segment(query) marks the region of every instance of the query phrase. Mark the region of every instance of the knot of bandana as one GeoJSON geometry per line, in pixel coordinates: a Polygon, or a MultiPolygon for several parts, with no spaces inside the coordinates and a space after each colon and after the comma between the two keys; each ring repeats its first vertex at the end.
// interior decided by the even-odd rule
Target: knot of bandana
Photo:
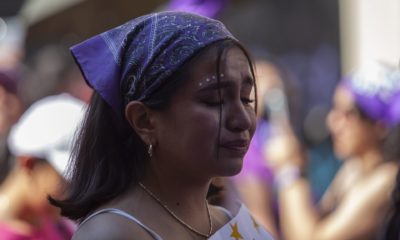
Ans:
{"type": "Polygon", "coordinates": [[[352,94],[356,103],[371,119],[382,122],[389,126],[394,126],[400,123],[400,70],[378,63],[369,63],[361,67],[361,68],[348,78],[344,80],[344,85],[352,94]]]}
{"type": "Polygon", "coordinates": [[[80,68],[88,84],[99,93],[102,97],[117,113],[121,113],[124,100],[135,100],[142,101],[147,99],[168,80],[170,76],[199,50],[219,40],[230,39],[236,40],[221,22],[205,17],[183,12],[162,12],[147,15],[134,19],[120,26],[93,37],[71,48],[71,52],[80,68]]]}

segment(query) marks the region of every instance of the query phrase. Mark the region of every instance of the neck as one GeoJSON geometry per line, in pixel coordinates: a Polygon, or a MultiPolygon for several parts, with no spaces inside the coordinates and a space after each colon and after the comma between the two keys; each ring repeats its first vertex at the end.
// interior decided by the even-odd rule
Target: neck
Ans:
{"type": "Polygon", "coordinates": [[[142,184],[146,187],[155,195],[165,204],[172,209],[185,212],[194,210],[205,209],[206,207],[205,201],[210,183],[210,181],[198,182],[194,182],[190,183],[187,181],[181,179],[169,178],[164,178],[146,177],[142,179],[142,184]]]}
{"type": "Polygon", "coordinates": [[[154,158],[149,167],[147,173],[141,181],[147,187],[170,207],[183,209],[187,211],[193,209],[205,209],[205,201],[211,180],[212,177],[194,176],[181,169],[171,168],[171,166],[162,164],[170,161],[161,160],[156,161],[154,158]]]}
{"type": "Polygon", "coordinates": [[[380,163],[384,162],[384,160],[381,151],[377,148],[373,148],[368,151],[367,151],[360,156],[363,172],[366,173],[373,171],[380,163]]]}
{"type": "Polygon", "coordinates": [[[206,199],[209,186],[211,180],[197,181],[177,176],[165,176],[165,174],[149,174],[143,178],[139,184],[142,194],[144,194],[151,199],[152,204],[158,205],[163,208],[165,213],[170,215],[174,220],[187,228],[193,229],[192,232],[196,232],[205,237],[212,231],[212,222],[206,199]]]}

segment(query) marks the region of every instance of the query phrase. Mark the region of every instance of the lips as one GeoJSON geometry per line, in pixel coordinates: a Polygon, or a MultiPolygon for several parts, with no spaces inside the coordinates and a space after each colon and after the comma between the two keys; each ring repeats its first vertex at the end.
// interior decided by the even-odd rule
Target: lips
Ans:
{"type": "Polygon", "coordinates": [[[220,145],[220,147],[235,151],[240,152],[246,152],[248,148],[249,142],[248,140],[240,139],[237,140],[225,141],[223,141],[220,145]]]}

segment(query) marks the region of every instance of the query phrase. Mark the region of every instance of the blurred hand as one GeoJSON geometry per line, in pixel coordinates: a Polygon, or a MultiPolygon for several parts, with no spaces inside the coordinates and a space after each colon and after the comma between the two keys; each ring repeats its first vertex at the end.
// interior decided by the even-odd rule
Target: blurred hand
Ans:
{"type": "Polygon", "coordinates": [[[284,126],[280,126],[275,128],[270,138],[264,145],[264,156],[268,161],[268,165],[272,167],[275,172],[279,171],[281,169],[285,166],[290,165],[299,167],[301,170],[304,166],[304,156],[301,145],[294,134],[292,130],[289,126],[284,126]]]}

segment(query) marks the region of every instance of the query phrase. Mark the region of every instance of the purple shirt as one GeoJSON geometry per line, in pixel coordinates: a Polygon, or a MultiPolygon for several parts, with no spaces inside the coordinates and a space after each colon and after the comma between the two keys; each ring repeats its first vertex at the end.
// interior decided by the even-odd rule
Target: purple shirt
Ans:
{"type": "Polygon", "coordinates": [[[269,125],[266,121],[260,120],[257,124],[257,128],[253,137],[247,153],[244,158],[243,167],[241,173],[236,176],[234,180],[240,181],[240,179],[244,178],[250,175],[255,176],[264,181],[262,182],[273,184],[273,176],[272,169],[268,168],[267,161],[263,155],[263,147],[268,139],[269,135],[269,129],[270,131],[269,125]]]}

